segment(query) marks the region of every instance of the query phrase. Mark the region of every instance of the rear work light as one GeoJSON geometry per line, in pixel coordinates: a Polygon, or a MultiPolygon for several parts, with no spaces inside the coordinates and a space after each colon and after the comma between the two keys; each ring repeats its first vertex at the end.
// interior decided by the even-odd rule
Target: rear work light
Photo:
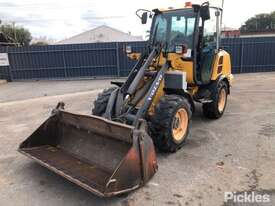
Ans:
{"type": "Polygon", "coordinates": [[[189,8],[192,7],[192,3],[190,2],[186,2],[185,5],[185,7],[189,8]]]}

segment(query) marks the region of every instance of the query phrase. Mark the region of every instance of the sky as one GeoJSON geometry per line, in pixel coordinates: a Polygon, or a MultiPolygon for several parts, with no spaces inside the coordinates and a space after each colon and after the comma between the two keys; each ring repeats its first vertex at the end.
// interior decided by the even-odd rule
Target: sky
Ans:
{"type": "MultiPolygon", "coordinates": [[[[52,0],[0,0],[0,18],[3,23],[9,22],[14,22],[18,25],[23,26],[31,32],[33,37],[45,37],[56,40],[61,40],[91,29],[101,25],[107,25],[118,29],[124,32],[131,32],[132,35],[144,36],[150,25],[141,25],[140,20],[135,16],[135,11],[140,8],[149,9],[175,7],[184,7],[186,0],[140,0],[136,1],[124,0],[52,0]]],[[[224,13],[223,26],[229,27],[238,28],[250,17],[260,13],[269,13],[275,10],[275,0],[263,0],[259,1],[247,0],[224,0],[224,13]]],[[[211,4],[220,6],[222,0],[210,0],[211,4]]],[[[205,1],[197,0],[193,0],[192,3],[202,3],[205,1]]]]}

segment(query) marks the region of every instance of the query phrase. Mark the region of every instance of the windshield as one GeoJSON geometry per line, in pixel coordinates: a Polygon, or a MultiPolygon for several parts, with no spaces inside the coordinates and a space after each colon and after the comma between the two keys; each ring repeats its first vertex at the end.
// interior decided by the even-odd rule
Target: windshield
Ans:
{"type": "Polygon", "coordinates": [[[167,44],[168,48],[168,52],[174,52],[176,45],[180,45],[184,44],[187,45],[188,49],[193,49],[193,35],[195,27],[196,15],[192,9],[184,9],[186,10],[181,10],[166,12],[159,14],[155,16],[152,28],[151,34],[151,41],[154,41],[154,43],[162,43],[167,44]]]}

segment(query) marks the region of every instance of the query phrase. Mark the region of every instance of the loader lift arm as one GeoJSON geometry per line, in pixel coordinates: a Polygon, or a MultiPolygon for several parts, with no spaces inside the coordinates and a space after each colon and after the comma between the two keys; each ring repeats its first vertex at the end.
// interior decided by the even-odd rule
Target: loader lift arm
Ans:
{"type": "Polygon", "coordinates": [[[136,125],[139,119],[144,119],[147,112],[160,85],[160,82],[164,79],[164,74],[170,66],[168,62],[163,65],[161,69],[154,73],[152,82],[148,81],[147,87],[139,95],[135,95],[137,91],[141,81],[143,80],[147,70],[155,59],[159,57],[162,47],[159,43],[157,46],[147,48],[152,48],[150,54],[146,55],[147,52],[143,55],[134,67],[130,73],[125,83],[119,88],[118,88],[112,93],[108,103],[104,117],[111,120],[126,122],[130,124],[136,125]],[[133,114],[133,109],[134,111],[136,105],[145,94],[145,101],[137,113],[133,114]],[[131,99],[134,100],[131,105],[129,104],[131,99]]]}

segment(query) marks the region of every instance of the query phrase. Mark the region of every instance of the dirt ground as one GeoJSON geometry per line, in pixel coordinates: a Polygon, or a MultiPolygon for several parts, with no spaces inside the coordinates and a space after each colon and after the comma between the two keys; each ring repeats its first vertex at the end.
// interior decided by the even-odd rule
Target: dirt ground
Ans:
{"type": "Polygon", "coordinates": [[[109,80],[71,81],[18,82],[0,85],[0,205],[11,206],[47,206],[51,205],[58,206],[106,205],[110,206],[171,205],[204,205],[214,206],[229,205],[224,203],[224,192],[258,191],[270,194],[273,202],[265,205],[275,205],[275,73],[261,73],[257,74],[244,74],[235,76],[235,81],[225,114],[220,120],[212,121],[205,119],[198,104],[193,119],[191,133],[186,145],[178,153],[168,155],[158,154],[159,171],[146,186],[125,196],[105,199],[99,198],[40,166],[33,161],[23,156],[16,151],[19,144],[39,126],[48,116],[52,108],[61,100],[66,102],[66,110],[87,114],[91,113],[91,103],[101,89],[109,86],[109,80]]]}

